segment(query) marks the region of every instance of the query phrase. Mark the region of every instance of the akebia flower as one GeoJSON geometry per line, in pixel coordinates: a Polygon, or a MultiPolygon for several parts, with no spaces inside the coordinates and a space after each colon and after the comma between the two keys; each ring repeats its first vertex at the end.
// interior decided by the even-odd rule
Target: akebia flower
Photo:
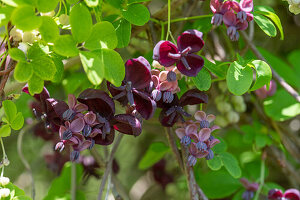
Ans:
{"type": "Polygon", "coordinates": [[[69,94],[68,97],[68,103],[69,109],[64,112],[63,115],[63,119],[69,121],[69,120],[73,120],[74,118],[77,114],[81,114],[81,112],[86,111],[88,107],[86,105],[79,103],[77,103],[77,99],[76,98],[73,94],[69,94]]]}
{"type": "Polygon", "coordinates": [[[143,57],[139,57],[137,58],[128,60],[125,65],[125,77],[123,81],[122,86],[116,87],[108,82],[107,84],[108,88],[114,99],[120,102],[124,106],[128,104],[134,107],[137,111],[144,119],[148,119],[152,117],[156,108],[156,104],[154,100],[151,99],[150,94],[146,91],[150,87],[151,79],[151,69],[150,65],[147,60],[143,57]]]}
{"type": "Polygon", "coordinates": [[[295,189],[289,189],[287,190],[283,193],[281,190],[277,189],[273,189],[268,192],[268,200],[300,200],[300,194],[299,190],[295,189]]]}
{"type": "Polygon", "coordinates": [[[245,191],[242,195],[242,199],[245,200],[249,200],[253,199],[254,195],[254,193],[258,190],[259,184],[254,182],[252,183],[251,183],[245,178],[241,178],[240,181],[245,189],[246,189],[245,191]]]}
{"type": "Polygon", "coordinates": [[[182,95],[180,99],[178,99],[178,97],[175,93],[173,102],[171,103],[158,103],[158,107],[159,107],[163,108],[160,114],[159,119],[162,125],[168,127],[172,127],[175,123],[179,121],[184,122],[184,116],[187,117],[191,117],[189,116],[191,115],[184,111],[183,107],[187,105],[194,105],[203,103],[207,103],[208,99],[207,95],[204,93],[196,89],[191,89],[193,90],[189,90],[182,95]]]}
{"type": "Polygon", "coordinates": [[[248,22],[245,20],[241,21],[243,20],[238,19],[236,14],[232,11],[229,11],[225,13],[223,19],[224,24],[227,26],[227,34],[232,41],[237,41],[239,38],[239,33],[236,31],[240,30],[244,30],[247,29],[248,25],[248,22]]]}
{"type": "Polygon", "coordinates": [[[167,41],[162,41],[158,42],[154,48],[153,53],[153,59],[157,61],[162,65],[166,67],[170,67],[175,64],[176,64],[178,70],[183,74],[187,76],[196,76],[202,68],[204,64],[204,60],[199,56],[194,53],[199,51],[203,48],[204,44],[202,37],[203,33],[196,30],[187,30],[180,35],[177,39],[177,46],[171,42],[167,41]]]}

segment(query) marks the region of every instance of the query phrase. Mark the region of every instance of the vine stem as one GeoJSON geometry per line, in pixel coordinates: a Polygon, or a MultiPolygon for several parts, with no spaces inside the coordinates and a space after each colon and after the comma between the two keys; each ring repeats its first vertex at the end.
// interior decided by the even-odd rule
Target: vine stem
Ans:
{"type": "MultiPolygon", "coordinates": [[[[258,200],[259,199],[259,195],[263,187],[264,183],[265,167],[265,159],[263,158],[261,163],[260,176],[260,184],[258,190],[257,190],[255,195],[254,200],[258,200]]],[[[263,153],[264,155],[264,152],[263,153]]]]}
{"type": "MultiPolygon", "coordinates": [[[[300,96],[297,91],[288,84],[274,69],[270,66],[270,67],[272,71],[273,76],[287,92],[291,95],[299,102],[300,102],[300,96]]],[[[246,42],[249,46],[252,51],[259,59],[264,61],[267,62],[267,61],[263,56],[258,50],[256,47],[251,41],[247,34],[243,31],[241,31],[241,33],[246,42]]]]}
{"type": "Polygon", "coordinates": [[[77,180],[76,173],[76,163],[74,162],[72,162],[71,167],[71,198],[72,200],[76,200],[76,178],[77,180]]]}
{"type": "Polygon", "coordinates": [[[34,200],[35,198],[35,184],[33,174],[30,166],[28,162],[24,156],[22,150],[22,145],[23,137],[26,131],[30,129],[31,127],[35,125],[35,123],[33,123],[33,124],[22,129],[19,134],[17,140],[17,151],[20,158],[27,171],[28,171],[31,177],[32,181],[32,199],[34,200]]]}
{"type": "Polygon", "coordinates": [[[166,135],[170,146],[175,157],[179,165],[179,166],[183,173],[185,172],[182,159],[180,155],[179,151],[176,145],[176,140],[175,142],[174,136],[171,131],[171,128],[170,127],[166,127],[165,130],[166,135]]]}
{"type": "MultiPolygon", "coordinates": [[[[2,138],[1,136],[0,139],[3,155],[3,162],[6,158],[7,160],[7,156],[5,150],[5,149],[2,138]]],[[[3,177],[4,171],[4,167],[6,166],[2,165],[1,177],[3,177]]]]}
{"type": "Polygon", "coordinates": [[[123,134],[119,134],[114,144],[110,154],[109,159],[107,163],[107,167],[106,168],[103,177],[102,175],[102,180],[101,182],[99,191],[98,196],[98,200],[101,200],[102,198],[102,196],[107,179],[112,169],[112,164],[114,156],[120,143],[123,136],[123,134]]]}
{"type": "Polygon", "coordinates": [[[168,18],[167,25],[168,23],[167,32],[166,39],[167,41],[170,33],[171,18],[171,0],[168,0],[168,18]]]}

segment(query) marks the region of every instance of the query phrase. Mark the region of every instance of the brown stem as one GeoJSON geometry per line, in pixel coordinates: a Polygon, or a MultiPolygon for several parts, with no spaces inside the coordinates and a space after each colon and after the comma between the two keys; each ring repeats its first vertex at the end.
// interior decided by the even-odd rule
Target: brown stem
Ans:
{"type": "MultiPolygon", "coordinates": [[[[277,73],[270,65],[271,71],[272,69],[273,76],[287,92],[293,96],[299,103],[300,101],[300,96],[297,91],[293,88],[278,74],[277,73]]],[[[252,51],[259,59],[264,61],[267,62],[265,58],[263,56],[258,50],[254,44],[252,43],[247,34],[243,31],[241,31],[241,33],[244,38],[246,42],[249,46],[252,51]]]]}
{"type": "Polygon", "coordinates": [[[165,130],[168,141],[174,155],[179,165],[179,166],[183,173],[185,172],[184,169],[183,162],[180,154],[178,148],[177,148],[175,139],[170,127],[166,127],[165,130]]]}
{"type": "Polygon", "coordinates": [[[182,145],[181,146],[182,152],[182,156],[184,161],[184,165],[187,179],[190,196],[190,199],[193,200],[208,200],[208,199],[203,192],[199,186],[196,182],[193,169],[191,166],[190,167],[187,160],[188,156],[188,150],[186,146],[182,145]]]}

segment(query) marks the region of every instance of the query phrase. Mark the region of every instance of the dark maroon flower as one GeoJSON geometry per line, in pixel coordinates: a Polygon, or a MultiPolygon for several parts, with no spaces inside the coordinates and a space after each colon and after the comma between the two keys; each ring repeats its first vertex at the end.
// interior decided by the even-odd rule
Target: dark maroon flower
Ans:
{"type": "Polygon", "coordinates": [[[272,81],[271,79],[270,84],[268,91],[266,85],[256,90],[255,89],[255,94],[256,94],[258,98],[263,99],[267,98],[268,97],[273,96],[277,89],[277,85],[275,81],[273,79],[272,81]]]}
{"type": "Polygon", "coordinates": [[[284,194],[281,190],[277,189],[273,189],[268,192],[268,199],[271,200],[285,200],[283,199],[290,200],[300,200],[300,194],[299,190],[295,189],[289,189],[285,191],[285,193],[284,194]]]}
{"type": "Polygon", "coordinates": [[[174,181],[173,176],[166,171],[166,160],[164,159],[162,159],[154,165],[153,164],[152,170],[154,179],[157,183],[161,185],[164,190],[168,184],[173,182],[174,181]]]}
{"type": "Polygon", "coordinates": [[[184,111],[183,107],[187,105],[194,105],[203,103],[207,103],[208,99],[207,95],[204,93],[196,89],[191,89],[193,90],[189,90],[182,95],[180,99],[178,99],[178,97],[175,93],[173,102],[169,104],[165,103],[158,104],[159,107],[163,108],[160,114],[159,119],[162,125],[168,127],[172,127],[179,119],[183,122],[185,121],[183,116],[187,117],[191,117],[189,116],[191,115],[184,111]]]}
{"type": "Polygon", "coordinates": [[[196,76],[202,68],[204,64],[204,60],[198,55],[194,54],[202,49],[204,45],[204,42],[202,38],[203,33],[196,30],[187,30],[180,35],[177,40],[177,46],[169,41],[162,41],[158,42],[154,48],[153,53],[153,59],[157,61],[162,65],[166,67],[170,67],[176,63],[178,70],[183,74],[189,76],[196,76]]]}
{"type": "Polygon", "coordinates": [[[137,58],[128,60],[125,65],[125,77],[121,86],[120,87],[116,87],[108,82],[107,84],[108,88],[114,99],[120,102],[124,106],[128,104],[136,109],[140,113],[143,118],[148,119],[152,117],[156,108],[156,102],[150,98],[150,94],[145,90],[149,88],[151,81],[151,69],[150,65],[147,60],[143,57],[139,57],[137,58]]]}
{"type": "MultiPolygon", "coordinates": [[[[138,136],[141,132],[141,123],[137,118],[130,114],[121,114],[114,116],[115,110],[115,106],[114,101],[110,98],[108,94],[100,90],[92,89],[87,89],[81,93],[78,98],[78,101],[88,106],[88,110],[96,114],[97,118],[97,124],[93,128],[92,132],[90,136],[94,139],[96,144],[104,145],[108,145],[112,143],[114,138],[114,129],[122,133],[132,135],[138,136]],[[98,131],[97,134],[94,134],[94,130],[98,131]]],[[[96,123],[93,120],[94,116],[90,116],[90,123],[96,123]]]]}
{"type": "Polygon", "coordinates": [[[73,94],[69,94],[68,97],[68,103],[69,109],[64,112],[63,115],[63,119],[68,121],[73,120],[76,115],[80,115],[82,111],[87,111],[87,106],[81,103],[77,103],[77,99],[76,98],[73,94]]]}
{"type": "Polygon", "coordinates": [[[228,11],[224,14],[223,19],[224,24],[227,26],[227,34],[232,41],[237,41],[239,38],[239,33],[236,31],[240,30],[244,30],[247,29],[248,25],[248,22],[245,20],[241,21],[243,20],[238,19],[236,14],[232,11],[228,11]]]}

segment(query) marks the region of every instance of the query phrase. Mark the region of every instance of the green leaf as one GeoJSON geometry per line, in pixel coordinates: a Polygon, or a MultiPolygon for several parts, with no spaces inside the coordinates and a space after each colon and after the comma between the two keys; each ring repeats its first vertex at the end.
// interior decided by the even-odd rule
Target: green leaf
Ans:
{"type": "Polygon", "coordinates": [[[1,0],[2,2],[8,5],[15,7],[22,5],[28,5],[35,6],[36,4],[36,0],[1,0]]]}
{"type": "Polygon", "coordinates": [[[116,33],[118,41],[117,48],[122,48],[127,47],[130,41],[131,33],[131,24],[126,20],[122,18],[123,19],[118,20],[112,23],[115,28],[116,33]]]}
{"type": "Polygon", "coordinates": [[[279,39],[283,40],[284,39],[284,35],[282,25],[280,19],[274,12],[266,11],[256,11],[253,13],[255,13],[266,16],[267,17],[271,19],[277,27],[278,28],[281,35],[281,38],[279,39]]]}
{"type": "Polygon", "coordinates": [[[10,123],[11,128],[15,130],[19,130],[23,127],[24,123],[24,118],[21,112],[20,112],[15,116],[14,120],[10,123]]]}
{"type": "Polygon", "coordinates": [[[210,16],[196,20],[193,24],[194,29],[196,29],[204,33],[208,33],[211,29],[212,27],[211,20],[211,16],[210,16]]]}
{"type": "Polygon", "coordinates": [[[79,53],[82,64],[85,71],[89,80],[90,80],[93,85],[99,85],[102,81],[104,77],[104,67],[100,65],[102,64],[100,58],[97,54],[90,52],[84,51],[82,51],[79,53]]]}
{"type": "Polygon", "coordinates": [[[55,40],[59,35],[59,29],[57,25],[53,19],[51,17],[47,16],[42,16],[42,23],[39,29],[41,35],[43,40],[45,40],[47,42],[54,42],[55,40]]]}
{"type": "Polygon", "coordinates": [[[254,6],[254,11],[260,11],[271,12],[275,13],[274,9],[272,7],[268,6],[264,6],[258,5],[260,6],[254,6]]]}
{"type": "Polygon", "coordinates": [[[93,26],[92,31],[89,38],[88,39],[85,43],[85,47],[91,50],[94,50],[103,48],[107,48],[112,49],[116,48],[118,41],[115,29],[113,25],[109,22],[108,21],[104,21],[98,23],[93,26]]]}
{"type": "Polygon", "coordinates": [[[33,199],[27,196],[23,196],[25,195],[21,196],[17,196],[12,199],[13,200],[31,200],[33,199]]]}
{"type": "Polygon", "coordinates": [[[27,54],[27,58],[30,60],[39,59],[41,57],[45,57],[48,55],[45,52],[38,43],[34,43],[28,50],[27,54]]]}
{"type": "Polygon", "coordinates": [[[199,185],[205,194],[209,199],[221,199],[227,197],[231,195],[238,190],[241,186],[240,182],[231,176],[224,170],[221,170],[217,171],[212,171],[208,173],[204,174],[200,174],[198,178],[196,180],[199,185]]]}
{"type": "Polygon", "coordinates": [[[70,19],[71,31],[74,38],[77,42],[83,42],[88,39],[90,34],[92,30],[92,18],[90,13],[88,9],[85,5],[81,4],[76,4],[72,9],[70,13],[70,19]]]}
{"type": "Polygon", "coordinates": [[[277,121],[284,121],[296,116],[300,114],[300,103],[295,100],[291,95],[284,90],[283,89],[279,89],[273,96],[266,99],[263,104],[264,104],[264,109],[266,114],[273,119],[277,121]]]}
{"type": "Polygon", "coordinates": [[[271,138],[268,137],[268,135],[261,133],[257,133],[255,137],[255,141],[256,145],[258,148],[262,148],[266,146],[266,145],[270,145],[272,143],[271,138]]]}
{"type": "Polygon", "coordinates": [[[218,154],[226,151],[227,149],[227,144],[222,138],[218,137],[215,137],[220,140],[220,143],[216,144],[212,149],[215,154],[218,154]]]}
{"type": "Polygon", "coordinates": [[[74,4],[78,2],[80,0],[68,0],[66,1],[70,4],[74,4]]]}
{"type": "Polygon", "coordinates": [[[237,178],[241,177],[242,173],[240,167],[236,158],[231,154],[227,152],[222,152],[224,153],[220,153],[220,155],[219,155],[221,159],[223,164],[226,169],[230,174],[231,175],[235,178],[237,178]]]}
{"type": "Polygon", "coordinates": [[[64,65],[62,61],[62,58],[56,54],[55,54],[51,56],[56,68],[56,71],[52,80],[51,81],[56,83],[61,81],[63,77],[64,69],[64,65]]]}
{"type": "Polygon", "coordinates": [[[297,88],[300,88],[300,80],[298,75],[294,69],[292,68],[286,63],[277,55],[274,55],[267,51],[267,50],[258,47],[259,52],[266,58],[267,62],[283,79],[288,83],[293,86],[297,88]]]}
{"type": "Polygon", "coordinates": [[[197,76],[196,77],[192,77],[192,79],[196,87],[201,91],[205,91],[209,90],[209,89],[211,86],[211,76],[209,72],[204,68],[197,74],[197,76]]]}
{"type": "Polygon", "coordinates": [[[16,27],[24,31],[30,31],[34,29],[39,28],[42,22],[41,18],[36,16],[35,13],[34,7],[23,5],[25,6],[17,7],[12,14],[11,19],[13,24],[17,26],[16,27]]]}
{"type": "Polygon", "coordinates": [[[36,75],[34,73],[30,79],[29,79],[28,83],[29,89],[29,93],[32,95],[41,93],[43,89],[44,85],[44,81],[36,75]]]}
{"type": "Polygon", "coordinates": [[[275,26],[272,21],[268,19],[269,18],[262,16],[264,15],[256,14],[254,12],[254,20],[257,24],[268,36],[275,37],[277,35],[277,31],[275,26]]]}
{"type": "MultiPolygon", "coordinates": [[[[225,79],[228,67],[223,64],[222,63],[217,65],[211,62],[204,57],[202,57],[204,60],[204,67],[211,72],[217,76],[221,79],[225,79]]],[[[227,66],[227,63],[226,64],[227,66]]]]}
{"type": "Polygon", "coordinates": [[[137,3],[146,2],[151,0],[128,0],[128,4],[137,3]]]}
{"type": "Polygon", "coordinates": [[[10,136],[11,132],[11,129],[9,125],[7,123],[6,125],[2,125],[0,129],[0,137],[6,137],[10,136]]]}
{"type": "Polygon", "coordinates": [[[139,163],[138,166],[138,168],[143,170],[148,168],[155,164],[156,162],[160,161],[169,150],[169,147],[164,144],[165,143],[159,142],[155,142],[150,145],[142,159],[139,163]]]}
{"type": "Polygon", "coordinates": [[[0,8],[0,26],[6,26],[10,19],[13,11],[14,9],[13,7],[9,6],[3,6],[1,7],[0,8]]]}
{"type": "Polygon", "coordinates": [[[33,73],[32,65],[31,64],[27,62],[21,62],[23,61],[19,62],[18,62],[15,68],[14,73],[14,77],[17,81],[21,82],[25,82],[29,80],[31,77],[33,73]]]}
{"type": "Polygon", "coordinates": [[[247,92],[249,89],[251,85],[253,78],[253,73],[252,68],[246,65],[245,68],[235,61],[230,66],[227,72],[226,81],[227,79],[227,85],[230,92],[238,96],[243,94],[247,92]]]}
{"type": "MultiPolygon", "coordinates": [[[[300,77],[300,58],[299,60],[300,56],[300,50],[298,49],[299,50],[295,50],[291,52],[288,56],[288,58],[287,58],[289,62],[293,67],[296,73],[296,76],[300,77]]],[[[297,87],[300,88],[300,85],[297,87]]]]}
{"type": "Polygon", "coordinates": [[[54,63],[50,57],[46,57],[44,56],[34,60],[31,62],[31,66],[32,64],[34,74],[38,76],[43,80],[52,80],[54,77],[56,71],[56,67],[54,63]]]}
{"type": "Polygon", "coordinates": [[[109,4],[116,8],[121,9],[122,9],[124,0],[106,0],[109,4]]]}
{"type": "Polygon", "coordinates": [[[60,0],[38,0],[37,3],[37,9],[41,12],[45,12],[43,13],[49,12],[55,9],[56,8],[59,1],[60,0]]]}
{"type": "Polygon", "coordinates": [[[71,35],[61,35],[55,40],[54,45],[54,51],[58,54],[62,55],[63,56],[68,56],[73,57],[78,55],[79,51],[76,46],[76,42],[71,35]]]}
{"type": "Polygon", "coordinates": [[[96,7],[98,5],[99,1],[100,0],[85,0],[85,4],[86,3],[88,7],[96,7]]]}
{"type": "Polygon", "coordinates": [[[142,26],[149,21],[150,17],[150,14],[148,10],[144,5],[140,4],[132,4],[127,7],[127,10],[122,10],[122,14],[124,18],[130,22],[130,23],[135,25],[142,26]]]}
{"type": "Polygon", "coordinates": [[[253,64],[256,71],[256,80],[254,84],[250,90],[251,91],[257,90],[258,89],[262,87],[267,84],[267,86],[270,82],[272,78],[272,72],[270,67],[266,62],[259,60],[256,60],[252,61],[252,65],[253,64]]]}
{"type": "Polygon", "coordinates": [[[10,48],[8,52],[11,58],[17,61],[25,61],[26,63],[26,58],[24,52],[21,50],[17,48],[10,48]]]}
{"type": "Polygon", "coordinates": [[[207,164],[210,169],[215,171],[221,169],[222,165],[223,167],[222,159],[221,161],[220,156],[214,156],[214,158],[210,160],[207,160],[207,164]]]}
{"type": "Polygon", "coordinates": [[[104,69],[105,79],[107,80],[117,87],[121,86],[123,80],[125,76],[125,69],[123,61],[120,55],[120,54],[113,50],[109,49],[101,49],[103,50],[98,50],[94,52],[99,56],[101,63],[100,67],[104,69]]]}
{"type": "Polygon", "coordinates": [[[6,117],[6,118],[10,124],[13,120],[14,120],[17,114],[17,110],[16,106],[14,102],[10,100],[6,100],[2,102],[2,103],[6,117]]]}

